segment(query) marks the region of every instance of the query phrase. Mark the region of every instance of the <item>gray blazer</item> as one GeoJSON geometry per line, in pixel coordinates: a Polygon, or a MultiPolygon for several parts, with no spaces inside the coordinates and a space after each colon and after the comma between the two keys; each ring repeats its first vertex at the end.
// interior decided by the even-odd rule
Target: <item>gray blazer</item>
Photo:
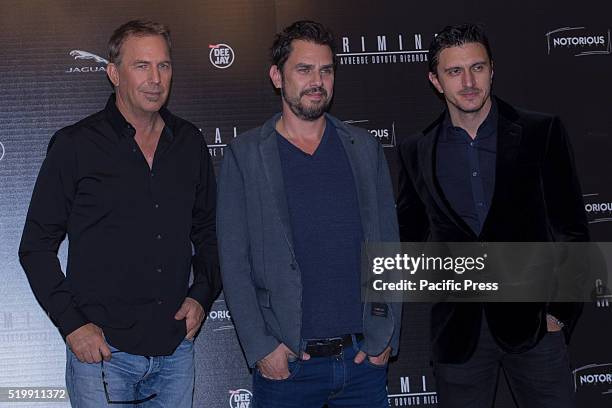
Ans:
{"type": "MultiPolygon", "coordinates": [[[[296,354],[301,356],[301,300],[302,292],[300,270],[294,255],[291,228],[274,126],[281,114],[277,114],[262,126],[242,134],[226,148],[218,182],[217,227],[221,268],[225,299],[231,312],[241,344],[250,367],[271,352],[282,342],[296,354]]],[[[365,130],[347,125],[328,114],[327,119],[336,127],[352,168],[356,185],[363,228],[366,242],[399,242],[397,219],[391,181],[382,146],[365,130]]],[[[397,354],[401,319],[401,303],[389,303],[387,316],[373,316],[369,303],[365,305],[363,318],[364,342],[361,349],[369,355],[379,355],[389,344],[397,354]]]]}

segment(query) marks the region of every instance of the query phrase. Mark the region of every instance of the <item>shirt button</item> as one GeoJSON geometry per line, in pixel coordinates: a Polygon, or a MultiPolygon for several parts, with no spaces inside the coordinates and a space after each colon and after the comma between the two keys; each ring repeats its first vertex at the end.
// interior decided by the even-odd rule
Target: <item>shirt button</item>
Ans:
{"type": "Polygon", "coordinates": [[[159,305],[163,304],[163,301],[161,299],[157,299],[157,304],[159,305]]]}
{"type": "Polygon", "coordinates": [[[484,205],[484,203],[483,202],[479,202],[476,204],[480,207],[483,207],[484,205]]]}
{"type": "Polygon", "coordinates": [[[476,177],[478,174],[477,170],[476,172],[475,170],[472,174],[473,177],[476,177]]]}
{"type": "Polygon", "coordinates": [[[136,153],[136,148],[132,148],[132,152],[136,153]]]}
{"type": "Polygon", "coordinates": [[[161,267],[157,267],[159,268],[156,268],[156,272],[161,273],[162,272],[162,268],[161,267]]]}
{"type": "Polygon", "coordinates": [[[472,146],[474,146],[474,142],[470,142],[470,146],[474,147],[472,146]]]}
{"type": "Polygon", "coordinates": [[[159,208],[159,204],[155,203],[154,206],[155,209],[158,209],[159,208]]]}
{"type": "Polygon", "coordinates": [[[157,234],[156,237],[157,240],[161,240],[162,239],[162,235],[161,234],[157,234]]]}

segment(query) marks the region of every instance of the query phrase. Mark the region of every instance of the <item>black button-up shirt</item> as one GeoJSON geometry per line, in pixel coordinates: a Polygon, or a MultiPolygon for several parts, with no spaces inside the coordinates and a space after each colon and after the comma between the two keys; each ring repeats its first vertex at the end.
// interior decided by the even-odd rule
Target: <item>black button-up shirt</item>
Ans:
{"type": "Polygon", "coordinates": [[[456,214],[463,219],[472,230],[478,235],[481,231],[490,207],[494,191],[497,142],[497,128],[498,116],[496,103],[494,100],[491,109],[487,117],[479,127],[476,138],[472,139],[464,129],[453,126],[448,112],[443,122],[437,145],[436,156],[436,177],[445,197],[456,214]]]}
{"type": "Polygon", "coordinates": [[[114,94],[104,110],[57,132],[52,138],[35,186],[19,250],[20,260],[36,296],[64,336],[90,321],[101,327],[109,343],[126,352],[143,355],[170,355],[186,334],[185,320],[175,321],[174,315],[187,296],[195,298],[208,312],[221,286],[219,273],[215,221],[216,186],[212,163],[203,137],[195,126],[173,115],[165,107],[159,112],[165,123],[154,157],[151,170],[134,138],[136,132],[116,108],[114,94]],[[58,247],[67,234],[69,241],[67,270],[64,278],[57,256],[58,247]],[[188,286],[192,266],[194,274],[193,284],[188,286]]]}

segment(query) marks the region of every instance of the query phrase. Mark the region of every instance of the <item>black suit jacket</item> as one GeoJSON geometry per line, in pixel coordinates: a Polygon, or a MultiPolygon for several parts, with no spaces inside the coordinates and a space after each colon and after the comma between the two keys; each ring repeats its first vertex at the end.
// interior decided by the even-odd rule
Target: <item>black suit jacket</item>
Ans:
{"type": "MultiPolygon", "coordinates": [[[[499,114],[495,187],[491,205],[480,235],[476,235],[448,204],[436,179],[435,170],[436,145],[443,115],[423,132],[409,137],[399,146],[401,163],[398,209],[401,239],[405,242],[417,242],[427,240],[437,242],[467,242],[471,241],[510,242],[588,241],[589,233],[580,187],[567,134],[559,118],[550,115],[518,110],[497,98],[499,114]]],[[[568,340],[583,304],[557,303],[546,304],[542,303],[438,303],[432,309],[432,335],[434,359],[439,362],[458,363],[467,361],[473,353],[478,342],[483,308],[492,333],[499,345],[509,352],[520,352],[533,348],[546,332],[546,312],[566,323],[565,333],[568,340]]]]}

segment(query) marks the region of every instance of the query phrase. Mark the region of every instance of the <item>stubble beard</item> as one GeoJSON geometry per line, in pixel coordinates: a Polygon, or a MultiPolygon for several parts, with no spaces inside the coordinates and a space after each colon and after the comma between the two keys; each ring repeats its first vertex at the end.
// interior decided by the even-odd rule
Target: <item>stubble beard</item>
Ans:
{"type": "Polygon", "coordinates": [[[320,118],[328,109],[330,102],[327,91],[322,87],[316,87],[300,92],[297,98],[292,98],[287,95],[284,85],[281,88],[281,94],[283,99],[287,104],[292,112],[300,119],[308,121],[314,121],[320,118]],[[318,92],[321,93],[323,97],[319,103],[314,103],[309,106],[304,105],[301,100],[302,97],[314,92],[318,92]]]}

